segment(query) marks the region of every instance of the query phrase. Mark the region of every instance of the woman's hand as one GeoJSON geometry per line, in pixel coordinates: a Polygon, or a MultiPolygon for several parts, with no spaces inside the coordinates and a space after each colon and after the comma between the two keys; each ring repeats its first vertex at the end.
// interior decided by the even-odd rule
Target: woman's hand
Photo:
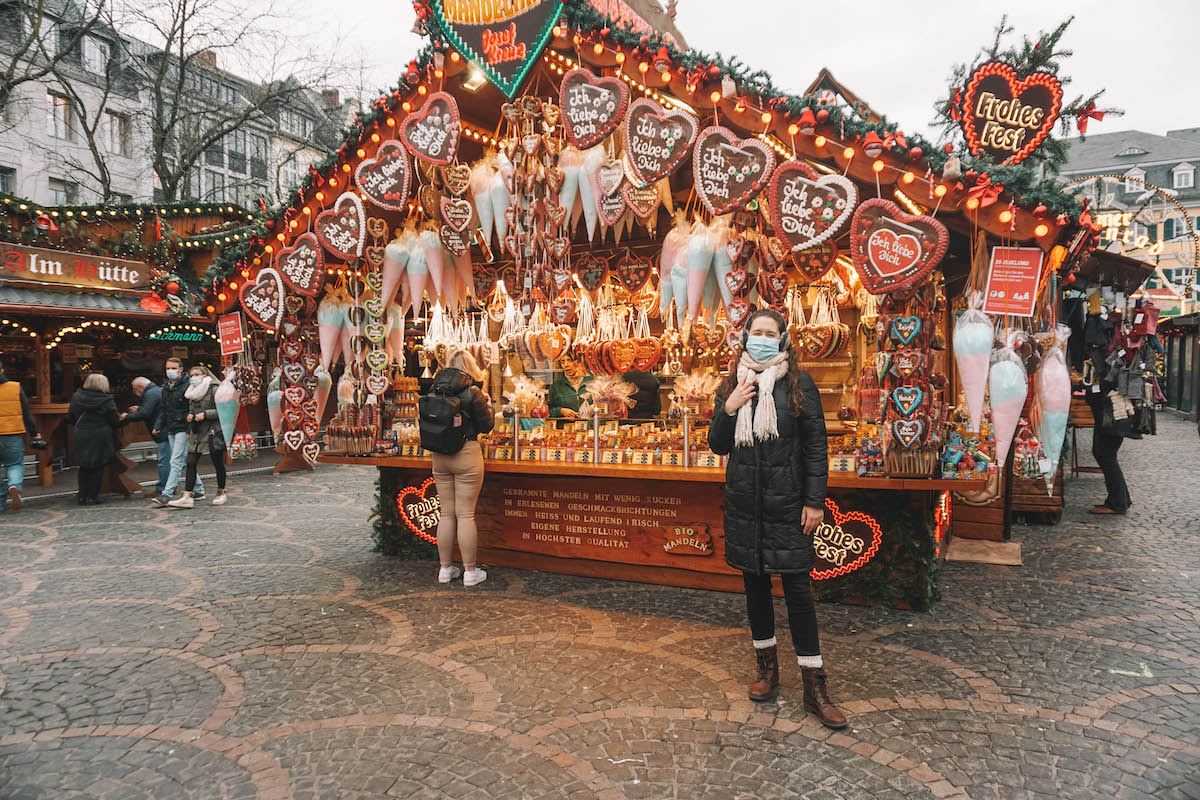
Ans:
{"type": "Polygon", "coordinates": [[[736,415],[739,409],[753,398],[757,390],[756,381],[756,375],[752,372],[748,372],[745,378],[741,380],[726,400],[725,407],[725,412],[731,416],[736,415]]]}
{"type": "Polygon", "coordinates": [[[578,416],[577,412],[569,408],[563,408],[561,409],[560,413],[563,418],[572,419],[576,419],[578,416]]]}
{"type": "Polygon", "coordinates": [[[804,506],[802,513],[802,520],[803,530],[806,535],[811,535],[823,521],[824,517],[824,509],[811,506],[804,506]]]}
{"type": "Polygon", "coordinates": [[[187,423],[188,422],[193,422],[195,419],[195,415],[189,413],[186,418],[187,423]]]}

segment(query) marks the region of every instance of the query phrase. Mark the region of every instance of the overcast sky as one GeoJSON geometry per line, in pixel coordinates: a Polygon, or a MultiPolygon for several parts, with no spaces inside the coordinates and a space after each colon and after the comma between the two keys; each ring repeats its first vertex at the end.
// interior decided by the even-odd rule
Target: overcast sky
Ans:
{"type": "MultiPolygon", "coordinates": [[[[1200,87],[1194,77],[1200,21],[1200,4],[1191,0],[1142,0],[1134,4],[1109,0],[1006,0],[1001,3],[968,3],[945,0],[911,0],[905,3],[859,0],[848,6],[844,3],[786,0],[679,0],[677,23],[692,48],[741,57],[750,67],[768,70],[776,84],[794,92],[803,91],[824,65],[844,84],[905,129],[929,133],[933,101],[942,95],[953,64],[970,59],[981,44],[988,41],[1003,9],[1019,33],[1037,34],[1073,13],[1077,18],[1065,36],[1065,46],[1076,51],[1063,70],[1073,79],[1067,98],[1106,87],[1106,103],[1126,110],[1125,117],[1092,124],[1088,132],[1108,132],[1133,128],[1160,134],[1172,128],[1200,127],[1200,87]]],[[[297,18],[307,10],[307,23],[327,31],[340,31],[354,59],[364,64],[367,92],[391,85],[423,42],[411,32],[414,16],[410,2],[360,4],[310,0],[293,0],[297,18]]]]}

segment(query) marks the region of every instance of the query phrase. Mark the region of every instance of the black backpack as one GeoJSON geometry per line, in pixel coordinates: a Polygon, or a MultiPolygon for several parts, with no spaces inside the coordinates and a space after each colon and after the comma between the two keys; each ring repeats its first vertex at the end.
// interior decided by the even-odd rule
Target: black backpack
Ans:
{"type": "Polygon", "coordinates": [[[421,446],[424,450],[445,455],[454,455],[463,448],[467,440],[467,429],[465,424],[463,403],[459,396],[446,394],[445,390],[450,387],[436,386],[427,394],[419,398],[419,425],[421,446]]]}

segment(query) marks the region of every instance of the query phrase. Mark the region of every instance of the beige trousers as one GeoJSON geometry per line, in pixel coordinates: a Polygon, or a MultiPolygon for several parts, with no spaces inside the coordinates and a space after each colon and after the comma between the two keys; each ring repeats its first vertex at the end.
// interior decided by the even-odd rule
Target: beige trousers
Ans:
{"type": "Polygon", "coordinates": [[[440,504],[440,517],[437,532],[437,540],[441,566],[449,566],[453,559],[453,548],[456,540],[466,569],[476,565],[477,537],[475,510],[484,475],[484,458],[479,441],[468,441],[458,453],[451,455],[432,453],[432,469],[440,504]]]}

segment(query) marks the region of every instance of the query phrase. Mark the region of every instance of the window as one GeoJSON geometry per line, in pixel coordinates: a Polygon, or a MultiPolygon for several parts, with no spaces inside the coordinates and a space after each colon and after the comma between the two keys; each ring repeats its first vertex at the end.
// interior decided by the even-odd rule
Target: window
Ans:
{"type": "Polygon", "coordinates": [[[83,43],[83,65],[86,70],[94,74],[105,74],[108,68],[113,48],[109,42],[92,36],[85,36],[83,43]]]}
{"type": "Polygon", "coordinates": [[[289,109],[282,109],[280,113],[280,125],[283,132],[291,137],[303,140],[308,138],[311,132],[312,126],[312,121],[303,115],[289,109]]]}
{"type": "Polygon", "coordinates": [[[114,193],[111,198],[111,204],[118,205],[128,205],[132,204],[133,199],[132,195],[128,194],[114,193]]]}
{"type": "Polygon", "coordinates": [[[226,104],[232,104],[236,102],[238,98],[238,90],[236,86],[228,83],[222,83],[220,86],[220,94],[219,99],[226,104]]]}
{"type": "MultiPolygon", "coordinates": [[[[214,141],[205,148],[205,161],[206,165],[224,167],[224,136],[214,141]]],[[[217,125],[210,120],[203,120],[203,132],[201,135],[206,137],[212,134],[217,125]]]]}
{"type": "Polygon", "coordinates": [[[230,171],[243,176],[246,172],[247,134],[243,131],[234,131],[227,137],[228,159],[228,167],[230,171]]]}
{"type": "Polygon", "coordinates": [[[127,156],[131,155],[130,140],[130,121],[126,116],[112,111],[105,112],[103,134],[104,142],[108,152],[112,154],[127,156]]]}
{"type": "Polygon", "coordinates": [[[250,169],[251,177],[260,183],[265,181],[267,177],[267,143],[264,136],[254,134],[249,137],[250,149],[250,169]]]}
{"type": "Polygon", "coordinates": [[[1195,169],[1193,165],[1188,163],[1177,165],[1172,171],[1173,183],[1173,189],[1187,189],[1194,188],[1195,184],[1194,179],[1195,173],[1195,169]]]}
{"type": "Polygon", "coordinates": [[[204,199],[210,201],[222,201],[225,197],[225,174],[212,171],[207,171],[204,199]]]}
{"type": "Polygon", "coordinates": [[[76,184],[60,179],[51,178],[49,181],[49,195],[50,205],[57,206],[62,206],[74,204],[76,195],[76,184]]]}
{"type": "Polygon", "coordinates": [[[0,167],[0,194],[16,194],[16,172],[15,168],[9,167],[0,167]]]}
{"type": "Polygon", "coordinates": [[[65,96],[50,92],[47,96],[48,128],[49,135],[56,138],[70,141],[74,141],[73,116],[70,101],[65,96]]]}
{"type": "Polygon", "coordinates": [[[1146,174],[1144,170],[1134,168],[1125,173],[1125,184],[1124,189],[1125,193],[1141,193],[1147,189],[1141,181],[1144,180],[1146,174]]]}
{"type": "Polygon", "coordinates": [[[1147,154],[1147,151],[1136,146],[1130,146],[1117,154],[1118,157],[1125,156],[1138,156],[1147,154]]]}
{"type": "Polygon", "coordinates": [[[284,196],[299,184],[299,171],[295,154],[293,154],[281,165],[279,195],[284,196]]]}

